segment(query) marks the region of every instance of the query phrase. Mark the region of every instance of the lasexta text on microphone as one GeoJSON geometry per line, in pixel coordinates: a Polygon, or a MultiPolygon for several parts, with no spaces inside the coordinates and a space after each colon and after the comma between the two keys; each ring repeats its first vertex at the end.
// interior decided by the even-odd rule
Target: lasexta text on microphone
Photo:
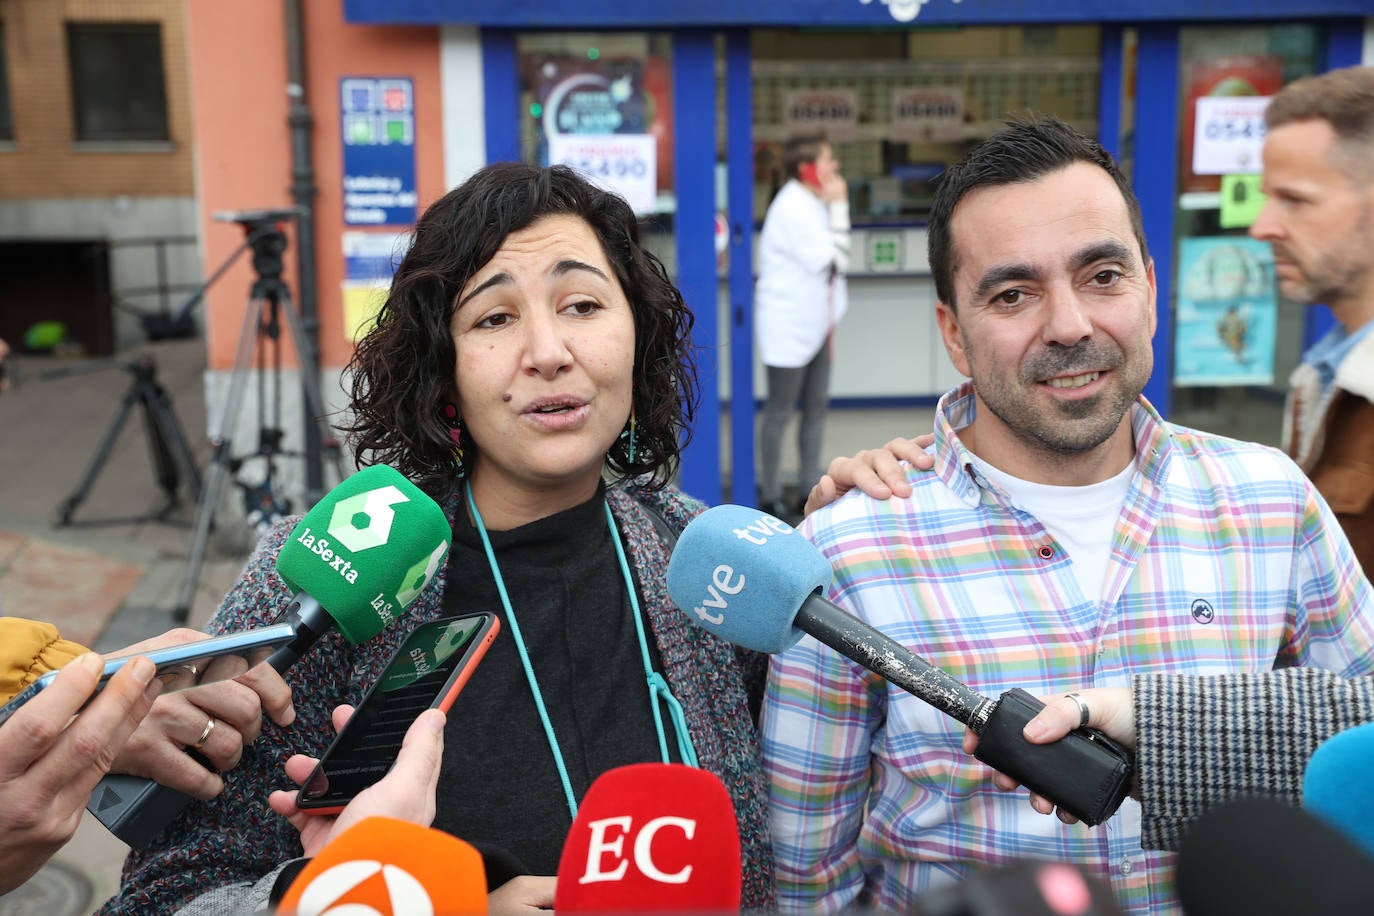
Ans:
{"type": "Polygon", "coordinates": [[[1009,690],[996,700],[983,696],[822,596],[832,577],[831,565],[813,545],[783,522],[759,510],[725,504],[708,510],[689,522],[674,549],[667,573],[668,590],[675,603],[699,625],[736,645],[771,654],[784,651],[808,634],[870,671],[968,726],[981,737],[975,756],[1092,826],[1113,814],[1128,793],[1134,768],[1133,754],[1098,731],[1079,728],[1058,742],[1036,746],[1025,740],[1021,730],[1043,705],[1024,690],[1009,690]]]}
{"type": "MultiPolygon", "coordinates": [[[[296,637],[269,657],[266,663],[284,674],[321,636],[335,629],[353,645],[368,640],[403,613],[436,574],[450,544],[450,530],[441,507],[394,469],[385,465],[373,465],[343,480],[306,514],[288,536],[276,559],[276,571],[296,595],[282,618],[296,626],[296,637]]],[[[136,849],[147,845],[193,799],[148,780],[118,775],[106,777],[96,789],[87,807],[112,833],[136,849]]]]}

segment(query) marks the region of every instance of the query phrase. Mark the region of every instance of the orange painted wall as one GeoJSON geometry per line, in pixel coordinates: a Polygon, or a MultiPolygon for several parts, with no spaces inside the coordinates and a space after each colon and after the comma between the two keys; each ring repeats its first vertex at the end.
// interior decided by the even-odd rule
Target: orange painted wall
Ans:
{"type": "MultiPolygon", "coordinates": [[[[191,0],[186,5],[197,174],[206,272],[221,264],[244,239],[238,225],[211,220],[214,212],[291,206],[291,167],[284,12],[281,0],[191,0]]],[[[341,0],[304,0],[308,98],[314,118],[312,137],[317,196],[315,200],[319,344],[323,368],[345,365],[354,345],[344,331],[340,288],[344,273],[342,249],[342,149],[340,129],[339,79],[346,76],[401,76],[414,80],[416,115],[416,179],[420,210],[444,193],[441,95],[438,28],[421,27],[366,27],[344,23],[341,0]]],[[[211,288],[206,305],[206,331],[211,369],[231,368],[254,275],[247,254],[211,288]]],[[[294,236],[286,254],[285,279],[296,295],[294,236]]],[[[294,354],[286,352],[283,364],[294,365],[294,354]]]]}

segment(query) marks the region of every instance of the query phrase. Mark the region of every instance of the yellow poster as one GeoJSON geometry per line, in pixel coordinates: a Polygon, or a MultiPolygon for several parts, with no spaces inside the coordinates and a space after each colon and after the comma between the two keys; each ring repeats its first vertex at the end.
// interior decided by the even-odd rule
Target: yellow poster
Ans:
{"type": "Polygon", "coordinates": [[[355,344],[372,328],[375,318],[386,298],[387,286],[370,283],[360,283],[353,281],[343,281],[342,286],[343,318],[345,332],[355,344]]]}
{"type": "Polygon", "coordinates": [[[390,231],[373,232],[352,231],[343,233],[342,241],[345,264],[345,277],[342,283],[343,329],[350,341],[356,343],[370,330],[377,315],[386,298],[394,271],[405,251],[409,241],[409,234],[390,231]]]}

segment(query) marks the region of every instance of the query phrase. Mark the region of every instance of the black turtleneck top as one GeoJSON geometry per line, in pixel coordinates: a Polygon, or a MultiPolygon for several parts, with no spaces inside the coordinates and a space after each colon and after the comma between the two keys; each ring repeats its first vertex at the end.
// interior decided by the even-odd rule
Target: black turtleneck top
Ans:
{"type": "MultiPolygon", "coordinates": [[[[512,530],[487,532],[577,799],[602,772],[625,764],[662,761],[641,656],[623,575],[608,526],[603,488],[591,501],[512,530]]],[[[449,712],[434,826],[476,845],[485,857],[489,887],[495,888],[517,874],[555,875],[564,840],[572,822],[559,776],[485,551],[465,507],[458,509],[444,594],[444,611],[451,615],[488,611],[501,618],[501,631],[449,712]]],[[[675,735],[665,708],[663,718],[671,759],[678,760],[675,735]]],[[[662,669],[651,628],[644,622],[652,666],[662,669]]]]}

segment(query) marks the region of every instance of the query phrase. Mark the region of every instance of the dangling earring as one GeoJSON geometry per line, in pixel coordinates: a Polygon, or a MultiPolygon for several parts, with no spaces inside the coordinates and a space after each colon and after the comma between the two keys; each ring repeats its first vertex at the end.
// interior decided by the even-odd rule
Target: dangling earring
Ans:
{"type": "Polygon", "coordinates": [[[626,453],[626,464],[633,464],[635,458],[637,421],[633,410],[626,427],[618,437],[618,442],[624,446],[626,453]]]}
{"type": "Polygon", "coordinates": [[[456,405],[447,402],[442,405],[441,415],[448,429],[448,433],[452,443],[452,454],[454,462],[454,472],[456,477],[461,479],[466,473],[466,468],[464,464],[464,454],[461,442],[462,432],[462,423],[456,405]]]}

